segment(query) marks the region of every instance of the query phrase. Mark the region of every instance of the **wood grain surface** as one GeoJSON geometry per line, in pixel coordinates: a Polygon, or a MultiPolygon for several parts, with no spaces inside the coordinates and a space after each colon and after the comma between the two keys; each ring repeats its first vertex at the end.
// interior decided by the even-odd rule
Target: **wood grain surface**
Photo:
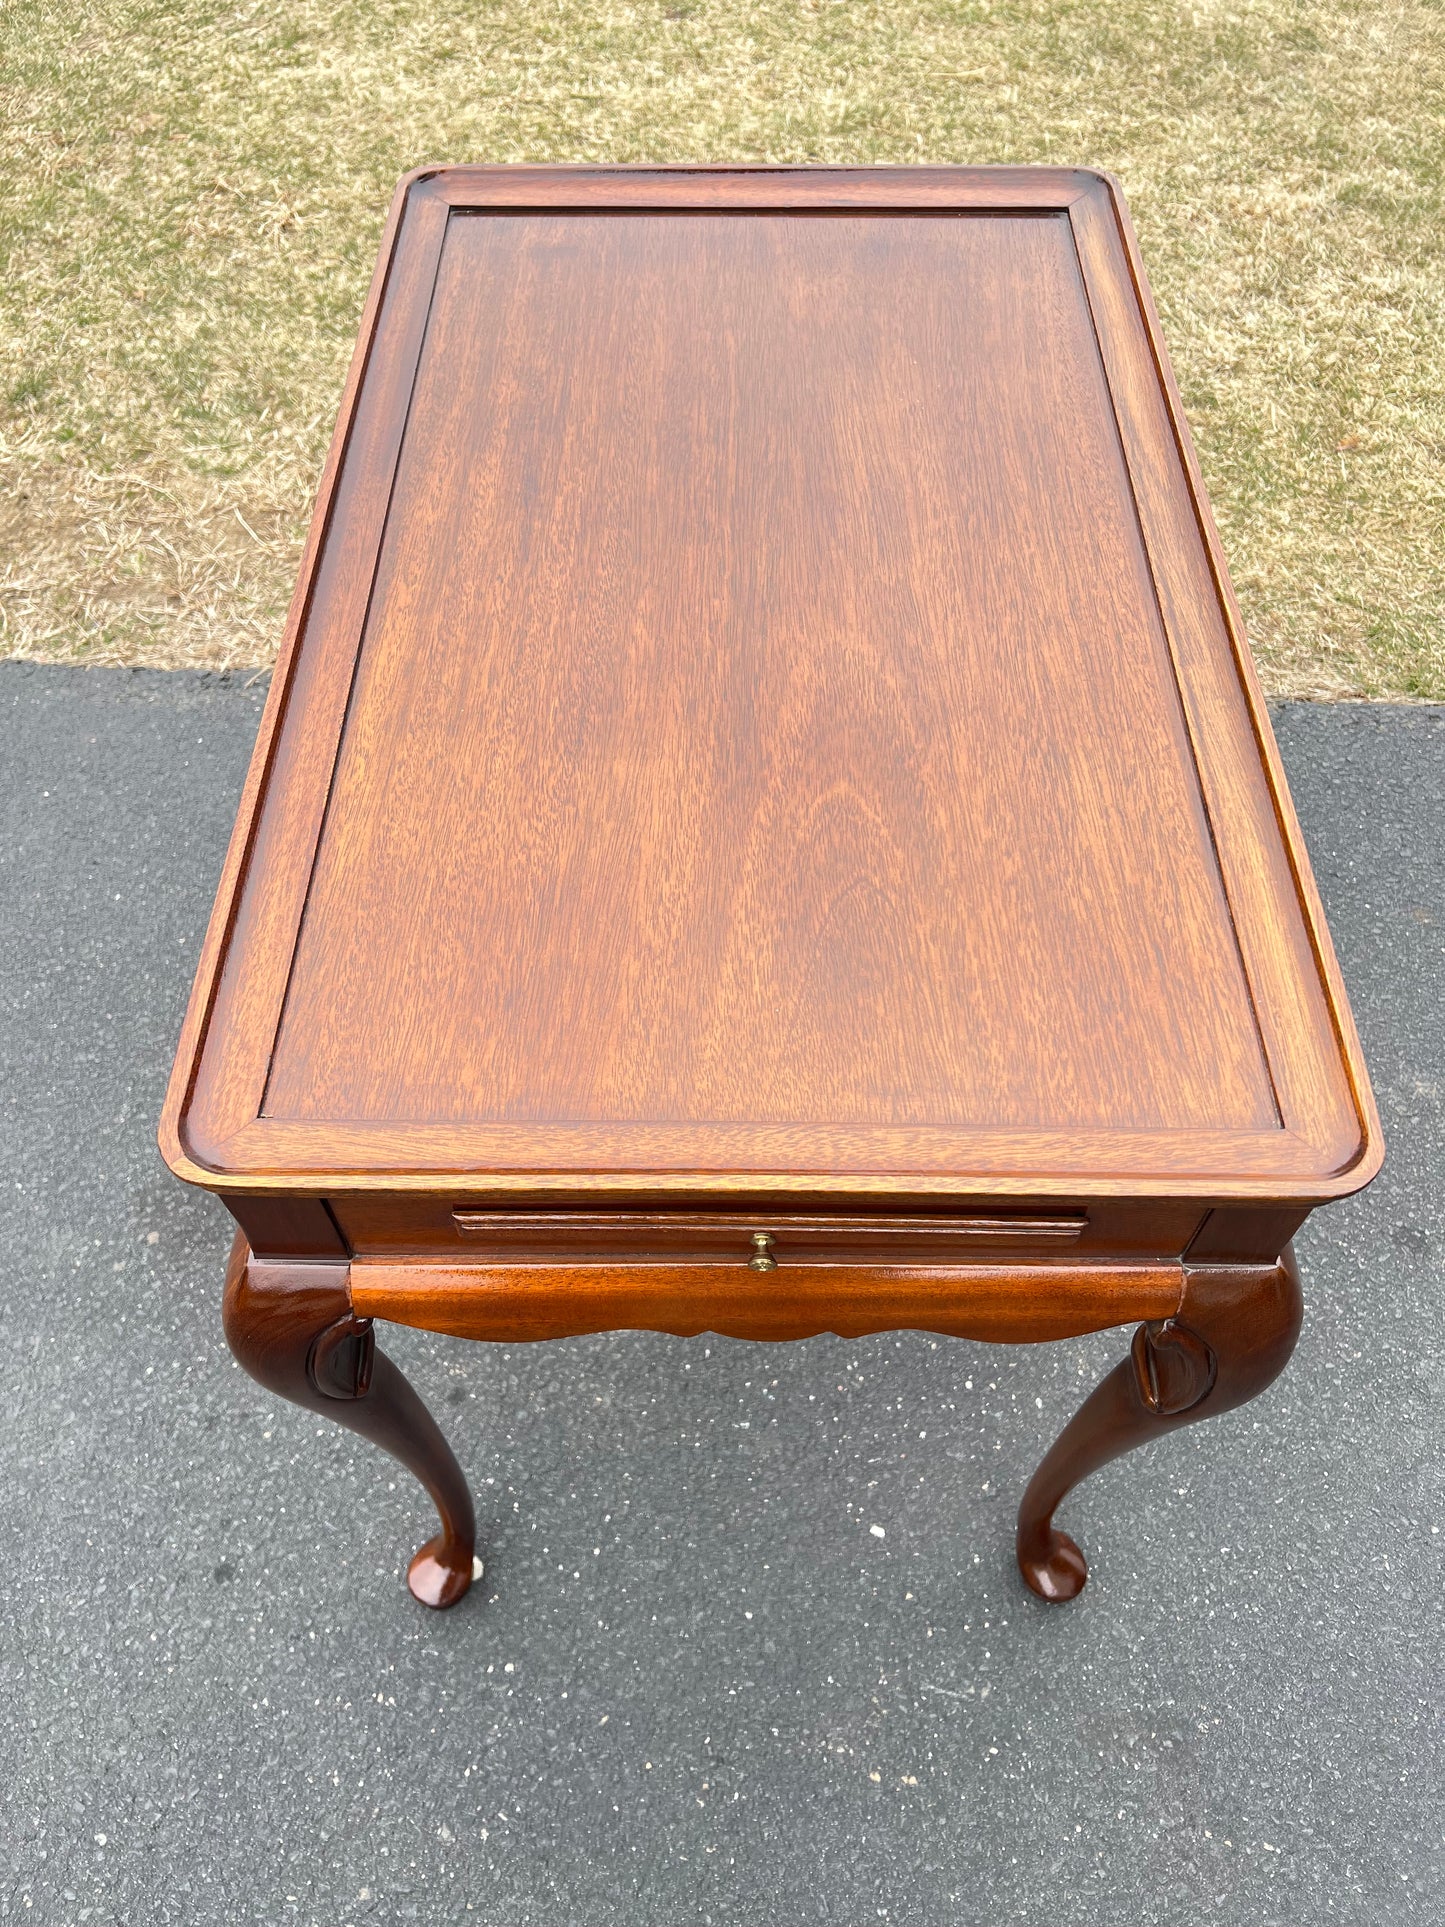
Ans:
{"type": "Polygon", "coordinates": [[[304,584],[173,1081],[162,1141],[182,1174],[232,1190],[396,1190],[456,1178],[459,1196],[672,1190],[949,1191],[1319,1198],[1358,1186],[1378,1163],[1377,1125],[1343,994],[1256,693],[1121,204],[1100,178],[1066,170],[449,170],[416,177],[399,202],[304,584]]]}
{"type": "Polygon", "coordinates": [[[729,1337],[777,1342],[831,1333],[847,1338],[894,1329],[913,1329],[994,1342],[1042,1342],[1099,1330],[1138,1318],[1166,1318],[1177,1309],[1184,1278],[1180,1265],[1098,1267],[1074,1271],[1015,1264],[963,1268],[820,1265],[757,1275],[731,1266],[509,1265],[493,1268],[356,1261],[350,1271],[350,1298],[354,1313],[463,1337],[501,1341],[537,1340],[620,1329],[653,1330],[688,1337],[711,1331],[729,1337]]]}
{"type": "Polygon", "coordinates": [[[442,263],[354,691],[264,1106],[276,1118],[500,1122],[601,1121],[1263,1127],[1275,1109],[1185,736],[1066,217],[541,215],[455,221],[442,263]]]}

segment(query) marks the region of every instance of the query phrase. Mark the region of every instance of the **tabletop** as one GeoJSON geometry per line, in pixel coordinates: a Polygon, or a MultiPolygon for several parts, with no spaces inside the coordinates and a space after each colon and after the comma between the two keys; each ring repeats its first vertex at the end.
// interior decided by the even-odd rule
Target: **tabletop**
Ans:
{"type": "Polygon", "coordinates": [[[1360,1187],[1379,1165],[1379,1134],[1360,1053],[1121,196],[1108,178],[1068,169],[447,169],[410,176],[393,207],[270,701],[178,1055],[161,1141],[181,1175],[225,1191],[410,1188],[487,1199],[725,1198],[743,1187],[811,1198],[1162,1195],[1321,1200],[1360,1187]]]}

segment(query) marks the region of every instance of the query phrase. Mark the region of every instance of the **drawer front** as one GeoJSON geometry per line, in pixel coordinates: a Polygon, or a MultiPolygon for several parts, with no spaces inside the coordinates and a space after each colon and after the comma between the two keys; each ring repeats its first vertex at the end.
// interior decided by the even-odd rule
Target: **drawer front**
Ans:
{"type": "Polygon", "coordinates": [[[452,1217],[461,1241],[478,1263],[490,1267],[512,1262],[746,1265],[761,1272],[786,1264],[959,1264],[980,1251],[1077,1245],[1086,1225],[1085,1213],[957,1216],[925,1220],[909,1217],[848,1217],[794,1214],[525,1214],[455,1208],[452,1217]]]}
{"type": "Polygon", "coordinates": [[[366,1196],[332,1199],[331,1210],[351,1249],[360,1256],[434,1255],[489,1271],[512,1265],[714,1265],[763,1271],[796,1266],[922,1265],[939,1267],[1014,1262],[1075,1264],[1102,1258],[1177,1258],[1202,1221],[1203,1207],[1187,1203],[1112,1200],[1094,1205],[1006,1206],[985,1202],[973,1210],[861,1213],[804,1212],[761,1206],[730,1211],[650,1211],[506,1210],[447,1199],[366,1196]]]}

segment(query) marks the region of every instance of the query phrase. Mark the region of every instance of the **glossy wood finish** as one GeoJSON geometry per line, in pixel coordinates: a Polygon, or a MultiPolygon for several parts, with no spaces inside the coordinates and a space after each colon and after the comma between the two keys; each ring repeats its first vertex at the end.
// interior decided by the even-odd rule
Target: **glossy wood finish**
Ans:
{"type": "Polygon", "coordinates": [[[376,1443],[415,1474],[435,1502],[443,1529],[416,1552],[406,1575],[411,1592],[423,1604],[437,1609],[453,1605],[466,1593],[474,1575],[475,1523],[469,1489],[449,1445],[404,1376],[376,1346],[371,1320],[352,1306],[346,1267],[320,1262],[278,1264],[254,1259],[242,1233],[237,1233],[228,1267],[223,1302],[223,1322],[230,1349],[249,1374],[278,1395],[345,1426],[376,1443]]]}
{"type": "Polygon", "coordinates": [[[966,1128],[1277,1131],[1278,1120],[1196,784],[1067,219],[608,213],[455,220],[444,245],[365,632],[261,1109],[267,1121],[515,1127],[594,1125],[616,1134],[966,1128]],[[1102,754],[1121,714],[1130,716],[1131,757],[1102,754]],[[997,798],[1023,793],[1031,808],[997,824],[997,798]],[[452,846],[441,862],[417,861],[439,832],[452,846]],[[1067,465],[1056,447],[1061,421],[1074,422],[1067,465]],[[1194,992],[1180,1008],[1167,989],[1188,975],[1194,992]],[[1140,945],[1138,903],[1158,917],[1140,945]]]}
{"type": "Polygon", "coordinates": [[[1190,1200],[1107,1199],[1088,1204],[957,1199],[953,1211],[939,1212],[936,1200],[894,1194],[888,1210],[841,1210],[837,1199],[789,1197],[784,1205],[766,1195],[706,1212],[675,1205],[644,1211],[631,1202],[611,1210],[574,1211],[564,1204],[496,1209],[442,1197],[394,1196],[370,1192],[327,1200],[328,1214],[352,1251],[362,1256],[432,1256],[485,1265],[503,1256],[570,1263],[603,1257],[646,1263],[747,1257],[752,1234],[760,1229],[772,1236],[781,1263],[853,1260],[914,1261],[927,1253],[964,1262],[1000,1252],[1024,1262],[1078,1264],[1177,1260],[1204,1228],[1208,1213],[1190,1200]]]}
{"type": "Polygon", "coordinates": [[[828,1188],[835,1197],[974,1191],[1328,1198],[1367,1179],[1379,1148],[1362,1065],[1223,579],[1120,202],[1103,179],[1072,170],[450,170],[413,180],[399,203],[313,544],[166,1109],[166,1150],[183,1175],[232,1191],[426,1188],[466,1172],[473,1200],[553,1187],[604,1198],[648,1176],[655,1196],[828,1188]]]}
{"type": "Polygon", "coordinates": [[[614,1329],[656,1330],[687,1337],[710,1331],[732,1337],[778,1341],[833,1332],[845,1338],[904,1327],[1001,1342],[1022,1343],[1077,1335],[1141,1317],[1168,1317],[1178,1306],[1182,1273],[1178,1265],[1046,1267],[1015,1263],[965,1268],[868,1265],[786,1265],[767,1273],[753,1273],[745,1262],[695,1266],[600,1263],[583,1266],[509,1264],[486,1268],[357,1260],[352,1269],[352,1300],[368,1315],[459,1336],[500,1340],[541,1339],[614,1329]]]}
{"type": "Polygon", "coordinates": [[[177,1054],[160,1139],[174,1171],[223,1195],[257,1255],[236,1274],[227,1329],[263,1381],[409,1455],[449,1520],[421,1591],[455,1597],[471,1536],[451,1455],[379,1354],[363,1387],[372,1317],[507,1341],[625,1327],[775,1338],[908,1327],[1021,1343],[1144,1320],[1136,1350],[1049,1454],[1026,1504],[1022,1562],[1035,1588],[1062,1598],[1084,1569],[1049,1521],[1065,1490],[1102,1458],[1247,1393],[1279,1349],[1280,1253],[1312,1207],[1368,1183],[1382,1155],[1374,1104],[1121,196],[1107,178],[1073,169],[445,168],[410,176],[393,206],[270,698],[177,1054]],[[1188,1413],[1170,1401],[1202,1365],[1209,1384],[1188,1413]]]}
{"type": "Polygon", "coordinates": [[[1063,1432],[1035,1474],[1020,1505],[1016,1554],[1024,1580],[1042,1599],[1060,1601],[1076,1596],[1085,1583],[1088,1568],[1076,1542],[1051,1523],[1058,1505],[1079,1482],[1107,1462],[1179,1426],[1220,1414],[1256,1396],[1281,1372],[1295,1347],[1302,1320],[1302,1295],[1293,1253],[1287,1249],[1276,1266],[1187,1268],[1179,1308],[1172,1317],[1140,1326],[1128,1356],[1098,1387],[1063,1432]]]}

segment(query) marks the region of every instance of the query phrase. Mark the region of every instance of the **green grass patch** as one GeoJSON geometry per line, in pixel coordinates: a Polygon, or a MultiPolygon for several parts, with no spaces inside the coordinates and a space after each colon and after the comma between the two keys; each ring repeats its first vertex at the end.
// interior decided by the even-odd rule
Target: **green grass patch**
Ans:
{"type": "Polygon", "coordinates": [[[0,10],[0,260],[0,653],[97,661],[262,664],[273,655],[388,198],[396,177],[422,160],[1061,161],[1112,168],[1127,188],[1256,651],[1274,693],[1445,698],[1445,194],[1445,11],[1428,0],[896,0],[659,0],[653,4],[263,0],[103,0],[90,5],[10,0],[0,10]]]}

